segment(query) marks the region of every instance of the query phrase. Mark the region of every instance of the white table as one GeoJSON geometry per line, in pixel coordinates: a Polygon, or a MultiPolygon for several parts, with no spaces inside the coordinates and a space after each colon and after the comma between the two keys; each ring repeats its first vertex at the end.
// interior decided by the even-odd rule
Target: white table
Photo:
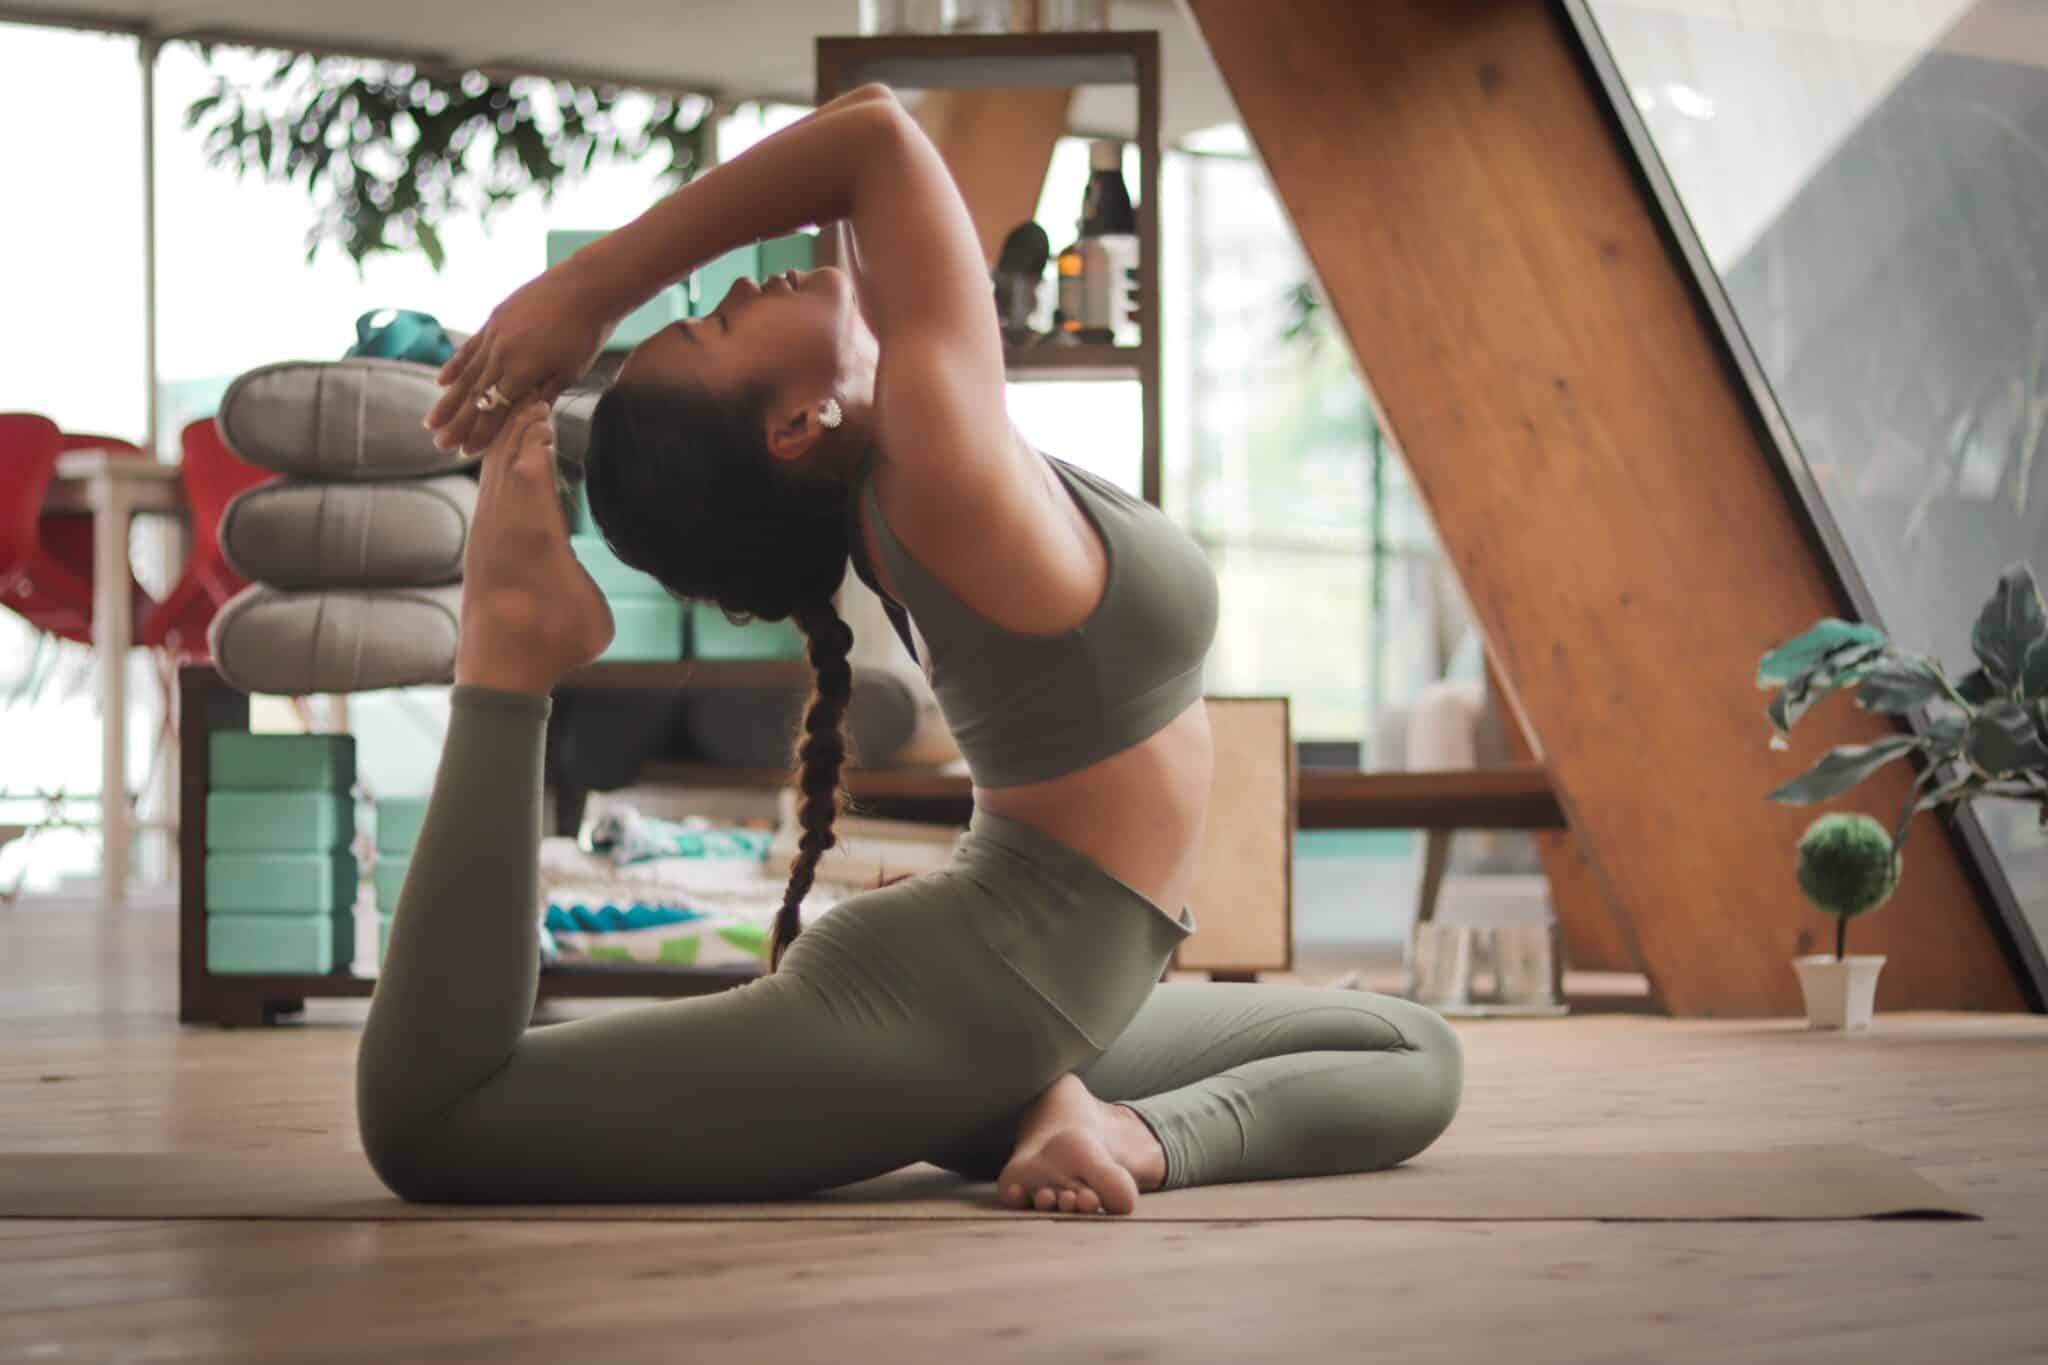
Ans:
{"type": "Polygon", "coordinates": [[[94,639],[102,714],[102,773],[100,797],[102,840],[101,895],[109,905],[126,903],[133,822],[126,791],[127,739],[126,661],[134,637],[131,610],[134,581],[129,552],[129,532],[133,516],[144,513],[182,516],[185,508],[179,468],[153,459],[83,448],[61,454],[44,508],[50,511],[90,511],[94,521],[94,639]]]}

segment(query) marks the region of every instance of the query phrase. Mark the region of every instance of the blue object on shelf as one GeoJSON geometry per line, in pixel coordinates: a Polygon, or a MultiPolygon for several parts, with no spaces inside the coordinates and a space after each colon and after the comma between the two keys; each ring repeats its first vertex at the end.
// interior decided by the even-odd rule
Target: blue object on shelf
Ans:
{"type": "Polygon", "coordinates": [[[344,353],[346,358],[369,357],[407,361],[439,367],[452,357],[457,348],[438,320],[431,315],[417,311],[385,308],[364,313],[356,321],[357,342],[344,353]]]}

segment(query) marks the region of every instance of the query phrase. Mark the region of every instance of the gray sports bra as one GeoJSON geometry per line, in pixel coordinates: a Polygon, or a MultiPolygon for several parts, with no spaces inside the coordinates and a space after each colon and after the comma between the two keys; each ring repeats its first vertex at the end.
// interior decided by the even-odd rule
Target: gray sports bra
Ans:
{"type": "Polygon", "coordinates": [[[910,554],[883,520],[867,466],[856,473],[849,505],[849,536],[855,570],[882,599],[900,638],[923,668],[977,786],[993,788],[1042,781],[1084,768],[1156,733],[1202,695],[1202,666],[1217,626],[1217,585],[1202,548],[1157,509],[1098,477],[1047,455],[1050,465],[1102,539],[1108,563],[1104,593],[1091,616],[1070,631],[1049,635],[1012,632],[978,615],[910,554]],[[902,600],[894,602],[877,582],[866,559],[858,512],[863,502],[873,518],[883,559],[902,600]]]}

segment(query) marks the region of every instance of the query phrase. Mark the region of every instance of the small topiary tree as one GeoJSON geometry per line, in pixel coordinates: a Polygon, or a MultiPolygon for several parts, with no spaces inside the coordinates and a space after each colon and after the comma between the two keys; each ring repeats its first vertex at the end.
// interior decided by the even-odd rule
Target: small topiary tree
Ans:
{"type": "Polygon", "coordinates": [[[1810,825],[1798,844],[1797,878],[1802,891],[1816,908],[1837,918],[1835,955],[1838,962],[1844,958],[1847,920],[1876,908],[1888,899],[1899,882],[1900,858],[1889,832],[1875,819],[1861,812],[1824,814],[1810,825]]]}

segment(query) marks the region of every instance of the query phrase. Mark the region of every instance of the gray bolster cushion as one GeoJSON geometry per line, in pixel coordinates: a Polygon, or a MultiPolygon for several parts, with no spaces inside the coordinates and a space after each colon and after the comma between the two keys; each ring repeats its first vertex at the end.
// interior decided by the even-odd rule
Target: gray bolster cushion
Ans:
{"type": "Polygon", "coordinates": [[[462,473],[426,479],[384,483],[307,483],[294,480],[274,481],[244,491],[229,504],[220,527],[220,544],[231,566],[244,577],[279,588],[295,590],[400,587],[451,583],[461,579],[465,544],[478,493],[477,481],[462,473]]]}

